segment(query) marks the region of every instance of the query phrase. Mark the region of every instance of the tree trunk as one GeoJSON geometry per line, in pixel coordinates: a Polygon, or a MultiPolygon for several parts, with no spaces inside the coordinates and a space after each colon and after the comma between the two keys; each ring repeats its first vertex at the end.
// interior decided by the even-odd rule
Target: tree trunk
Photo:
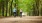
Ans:
{"type": "Polygon", "coordinates": [[[8,7],[8,0],[6,0],[6,15],[7,17],[8,7]]]}
{"type": "Polygon", "coordinates": [[[11,5],[11,16],[13,14],[12,11],[12,6],[13,0],[12,0],[11,5]]]}
{"type": "Polygon", "coordinates": [[[37,11],[36,16],[39,16],[39,0],[36,0],[36,5],[37,9],[36,7],[37,11]]]}
{"type": "Polygon", "coordinates": [[[33,5],[33,15],[38,16],[39,16],[39,0],[35,0],[36,3],[33,5]]]}
{"type": "Polygon", "coordinates": [[[42,15],[42,7],[41,9],[41,17],[42,15]]]}
{"type": "Polygon", "coordinates": [[[4,1],[2,0],[2,16],[4,16],[4,1]]]}

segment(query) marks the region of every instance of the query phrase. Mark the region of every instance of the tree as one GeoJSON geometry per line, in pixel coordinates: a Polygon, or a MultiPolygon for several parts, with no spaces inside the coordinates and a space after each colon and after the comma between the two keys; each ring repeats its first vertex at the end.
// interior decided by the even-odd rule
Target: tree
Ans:
{"type": "Polygon", "coordinates": [[[4,17],[4,0],[2,0],[1,5],[2,3],[2,14],[4,17]]]}
{"type": "Polygon", "coordinates": [[[33,15],[38,16],[39,16],[39,0],[35,0],[35,4],[33,4],[33,15]]]}
{"type": "Polygon", "coordinates": [[[11,16],[12,14],[12,6],[13,0],[11,2],[11,8],[10,6],[11,10],[11,16]]]}
{"type": "Polygon", "coordinates": [[[41,0],[36,0],[36,2],[37,12],[36,16],[39,16],[39,1],[41,0]]]}

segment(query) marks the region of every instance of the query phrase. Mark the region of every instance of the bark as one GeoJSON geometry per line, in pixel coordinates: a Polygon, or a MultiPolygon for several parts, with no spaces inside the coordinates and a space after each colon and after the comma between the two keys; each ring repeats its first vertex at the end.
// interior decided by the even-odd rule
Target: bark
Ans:
{"type": "Polygon", "coordinates": [[[8,7],[8,0],[6,0],[6,15],[7,17],[8,7]]]}
{"type": "Polygon", "coordinates": [[[4,16],[4,1],[2,0],[1,5],[2,3],[2,16],[4,16]]]}
{"type": "Polygon", "coordinates": [[[11,16],[12,14],[12,6],[13,0],[12,0],[11,5],[11,16]]]}

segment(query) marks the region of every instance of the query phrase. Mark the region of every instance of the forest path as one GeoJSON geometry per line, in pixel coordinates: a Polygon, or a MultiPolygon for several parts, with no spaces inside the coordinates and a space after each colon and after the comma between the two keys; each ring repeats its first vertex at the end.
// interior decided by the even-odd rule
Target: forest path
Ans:
{"type": "Polygon", "coordinates": [[[22,18],[18,17],[14,17],[16,18],[12,17],[4,18],[0,19],[0,23],[42,23],[42,16],[28,16],[24,17],[20,17],[22,18]]]}

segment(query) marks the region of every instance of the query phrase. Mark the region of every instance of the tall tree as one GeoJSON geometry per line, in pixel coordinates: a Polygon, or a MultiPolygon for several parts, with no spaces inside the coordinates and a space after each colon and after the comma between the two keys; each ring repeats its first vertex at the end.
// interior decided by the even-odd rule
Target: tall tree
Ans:
{"type": "Polygon", "coordinates": [[[37,11],[36,16],[39,16],[39,1],[41,0],[36,0],[36,7],[37,11]]]}
{"type": "Polygon", "coordinates": [[[42,15],[42,7],[41,9],[41,17],[42,15]]]}
{"type": "Polygon", "coordinates": [[[33,4],[33,15],[38,16],[39,16],[39,0],[35,0],[35,2],[37,3],[33,4]]]}
{"type": "Polygon", "coordinates": [[[4,17],[4,0],[2,0],[1,5],[2,3],[2,14],[4,17]]]}
{"type": "Polygon", "coordinates": [[[41,9],[40,7],[41,12],[40,10],[41,17],[42,15],[42,0],[40,0],[40,5],[41,9]]]}
{"type": "Polygon", "coordinates": [[[35,4],[33,4],[33,16],[35,16],[35,4]]]}
{"type": "Polygon", "coordinates": [[[12,6],[13,0],[11,2],[11,8],[10,6],[11,10],[11,16],[12,14],[12,6]]]}
{"type": "Polygon", "coordinates": [[[7,17],[8,7],[8,0],[6,0],[6,15],[7,17]]]}

